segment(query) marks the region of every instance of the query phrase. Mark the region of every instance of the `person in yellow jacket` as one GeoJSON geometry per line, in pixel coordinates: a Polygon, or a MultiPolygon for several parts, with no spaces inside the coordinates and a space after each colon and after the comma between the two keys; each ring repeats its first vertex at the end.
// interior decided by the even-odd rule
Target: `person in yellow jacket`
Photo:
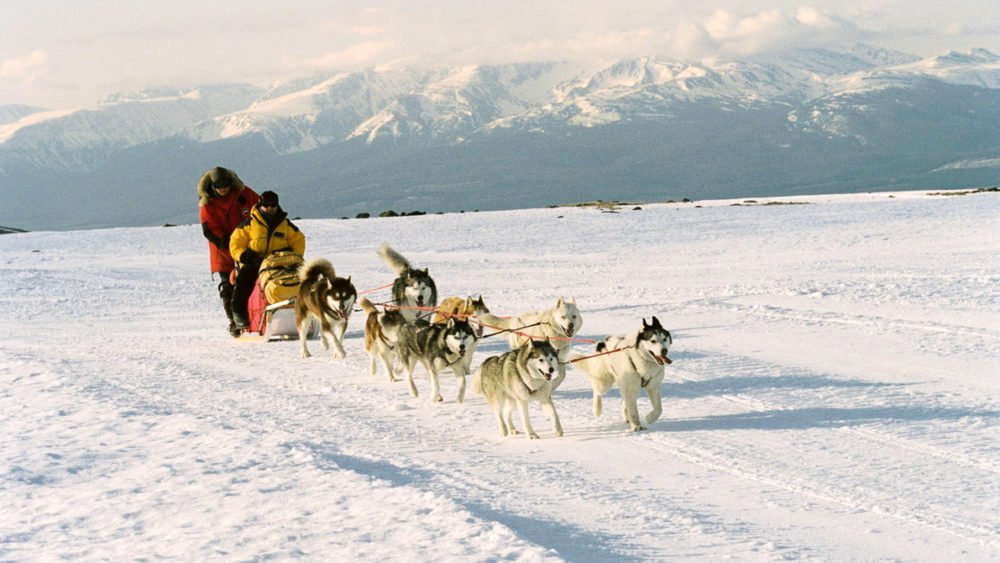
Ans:
{"type": "Polygon", "coordinates": [[[266,191],[261,194],[259,202],[251,211],[249,216],[234,230],[230,238],[229,250],[237,266],[232,305],[234,323],[240,328],[248,327],[248,301],[258,276],[258,271],[263,259],[273,252],[289,250],[300,255],[305,253],[305,237],[297,227],[287,219],[287,213],[280,207],[278,195],[272,191],[266,191]]]}

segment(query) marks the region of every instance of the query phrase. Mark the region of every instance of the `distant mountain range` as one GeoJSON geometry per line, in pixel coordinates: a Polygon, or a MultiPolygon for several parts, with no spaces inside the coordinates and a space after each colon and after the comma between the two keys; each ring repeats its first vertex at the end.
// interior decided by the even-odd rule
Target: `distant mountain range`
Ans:
{"type": "Polygon", "coordinates": [[[288,212],[306,217],[353,216],[360,212],[520,208],[592,200],[654,201],[879,190],[985,186],[996,184],[1000,167],[1000,57],[983,49],[925,59],[864,45],[842,52],[814,49],[743,60],[710,59],[693,62],[651,56],[602,64],[555,62],[439,68],[378,69],[305,78],[268,88],[238,83],[151,90],[115,95],[92,108],[59,112],[19,105],[0,106],[0,186],[5,196],[0,212],[0,224],[31,230],[149,225],[196,221],[196,181],[205,170],[218,164],[235,169],[251,187],[278,191],[288,212]]]}

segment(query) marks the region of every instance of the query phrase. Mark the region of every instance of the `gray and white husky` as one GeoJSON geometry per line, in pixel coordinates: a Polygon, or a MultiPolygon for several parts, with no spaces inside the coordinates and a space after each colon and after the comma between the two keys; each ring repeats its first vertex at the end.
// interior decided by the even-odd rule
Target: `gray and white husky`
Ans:
{"type": "Polygon", "coordinates": [[[359,305],[367,315],[364,338],[366,351],[370,357],[370,370],[372,375],[376,375],[377,369],[377,360],[381,359],[386,375],[390,381],[397,381],[393,368],[396,351],[401,332],[404,328],[406,321],[399,310],[393,309],[388,309],[380,313],[372,303],[367,298],[361,298],[359,305]]]}
{"type": "Polygon", "coordinates": [[[667,356],[672,340],[670,332],[662,327],[657,317],[653,316],[650,324],[643,318],[643,328],[628,336],[610,336],[596,345],[596,351],[599,355],[587,358],[577,355],[572,361],[574,366],[589,375],[593,390],[593,408],[595,416],[600,417],[602,410],[602,397],[614,384],[621,390],[623,419],[634,431],[645,430],[639,420],[637,399],[641,389],[645,389],[652,405],[652,410],[646,417],[646,424],[654,423],[662,413],[661,394],[661,385],[664,378],[664,366],[673,362],[667,356]]]}
{"type": "Polygon", "coordinates": [[[429,314],[420,312],[424,308],[436,308],[438,298],[436,286],[427,269],[420,270],[414,269],[404,257],[384,243],[377,252],[398,276],[393,282],[392,293],[393,303],[399,308],[408,322],[414,322],[418,319],[429,314]]]}
{"type": "Polygon", "coordinates": [[[302,357],[307,358],[311,356],[307,347],[307,336],[310,326],[310,318],[316,318],[320,321],[322,344],[325,350],[329,350],[332,343],[334,357],[343,359],[346,355],[343,346],[343,337],[358,293],[349,278],[339,278],[330,262],[322,258],[315,258],[302,265],[299,271],[300,286],[294,306],[296,325],[299,335],[302,357]]]}
{"type": "Polygon", "coordinates": [[[458,403],[463,403],[466,385],[467,357],[474,350],[477,337],[474,331],[467,322],[451,318],[444,324],[430,324],[423,322],[416,324],[407,323],[401,330],[397,347],[397,353],[402,368],[406,373],[410,392],[413,397],[418,397],[418,392],[413,379],[413,372],[417,363],[421,363],[428,373],[431,383],[431,400],[437,402],[443,401],[440,391],[438,373],[450,367],[456,378],[459,386],[456,399],[458,403]]]}
{"type": "Polygon", "coordinates": [[[494,411],[501,436],[514,435],[518,433],[512,422],[512,413],[515,407],[519,410],[526,434],[531,439],[539,438],[531,426],[528,410],[530,400],[539,402],[550,418],[555,436],[563,436],[563,431],[551,398],[554,388],[553,381],[559,365],[556,349],[546,340],[540,341],[529,340],[526,345],[501,355],[487,358],[475,373],[473,387],[476,392],[483,394],[487,403],[494,411]]]}
{"type": "Polygon", "coordinates": [[[574,298],[567,300],[560,296],[556,304],[552,307],[543,311],[524,313],[517,316],[505,319],[487,313],[479,315],[480,320],[489,327],[510,331],[509,340],[511,348],[515,349],[535,339],[550,339],[550,343],[556,350],[559,357],[558,374],[551,383],[554,390],[559,387],[566,375],[564,363],[567,359],[573,336],[578,333],[583,323],[583,319],[574,298]]]}

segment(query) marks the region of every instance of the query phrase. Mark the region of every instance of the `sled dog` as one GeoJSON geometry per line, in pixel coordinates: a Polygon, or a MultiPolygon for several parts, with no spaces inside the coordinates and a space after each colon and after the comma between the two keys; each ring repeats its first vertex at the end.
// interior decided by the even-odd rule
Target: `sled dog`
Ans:
{"type": "Polygon", "coordinates": [[[454,317],[458,319],[467,321],[474,329],[477,333],[477,336],[481,337],[483,332],[482,324],[478,316],[484,314],[489,314],[489,309],[485,304],[482,296],[475,299],[468,295],[464,299],[460,297],[449,297],[442,300],[432,321],[433,324],[442,324],[447,322],[448,318],[454,317]]]}
{"type": "Polygon", "coordinates": [[[560,296],[555,306],[539,312],[525,313],[515,317],[503,319],[488,313],[479,315],[480,320],[491,328],[511,331],[508,338],[512,350],[534,339],[549,338],[559,357],[558,375],[553,379],[552,389],[557,389],[565,377],[565,364],[572,341],[569,339],[580,330],[583,320],[574,297],[569,301],[560,296]]]}
{"type": "Polygon", "coordinates": [[[488,314],[489,310],[485,304],[481,296],[475,300],[468,296],[463,299],[459,297],[450,297],[443,300],[434,317],[433,324],[446,324],[449,318],[454,318],[466,321],[473,330],[476,337],[465,357],[465,370],[467,374],[472,373],[471,362],[475,348],[483,334],[483,325],[478,315],[488,314]]]}
{"type": "Polygon", "coordinates": [[[321,258],[308,260],[299,270],[299,278],[301,282],[294,307],[296,323],[303,359],[311,356],[307,347],[307,336],[311,317],[320,321],[322,345],[328,351],[332,342],[334,358],[344,358],[346,354],[343,347],[343,337],[357,296],[357,292],[350,279],[337,277],[334,268],[328,260],[321,258]]]}
{"type": "Polygon", "coordinates": [[[475,347],[476,335],[467,322],[451,318],[444,324],[428,324],[424,322],[417,324],[407,323],[400,332],[397,353],[402,367],[406,374],[410,392],[413,397],[418,397],[418,392],[413,379],[413,371],[418,362],[422,364],[428,373],[431,383],[431,399],[436,402],[442,401],[438,376],[439,372],[449,368],[453,371],[459,386],[456,399],[458,403],[463,403],[466,384],[466,367],[471,360],[467,358],[475,347]]]}
{"type": "Polygon", "coordinates": [[[368,299],[362,297],[359,303],[362,310],[368,315],[365,327],[365,348],[370,358],[370,370],[373,377],[377,372],[377,360],[381,360],[386,374],[390,381],[398,381],[393,370],[393,366],[400,334],[406,322],[399,310],[389,308],[380,314],[376,308],[368,299]]]}
{"type": "Polygon", "coordinates": [[[563,431],[550,395],[554,389],[553,382],[559,364],[556,350],[547,340],[539,341],[529,340],[526,345],[501,355],[488,357],[474,374],[473,387],[476,392],[484,395],[486,402],[494,412],[501,436],[513,435],[518,433],[512,422],[512,414],[515,407],[519,410],[525,432],[530,439],[539,438],[531,426],[528,410],[530,400],[539,401],[551,420],[555,436],[563,436],[563,431]]]}
{"type": "Polygon", "coordinates": [[[573,361],[573,365],[586,373],[591,381],[593,392],[593,408],[595,416],[600,417],[602,410],[602,397],[614,384],[621,390],[623,420],[635,431],[646,429],[640,424],[637,403],[638,395],[641,389],[645,389],[652,405],[652,410],[646,417],[646,423],[650,424],[657,420],[662,413],[661,386],[664,376],[664,365],[673,363],[667,356],[672,340],[670,332],[662,327],[657,317],[653,316],[650,324],[643,318],[643,328],[628,336],[610,336],[596,345],[596,352],[601,355],[573,361]]]}
{"type": "Polygon", "coordinates": [[[420,270],[414,269],[404,257],[384,243],[377,252],[398,276],[393,282],[392,293],[393,304],[399,307],[407,321],[412,323],[422,316],[421,308],[427,307],[434,308],[437,304],[437,293],[436,286],[427,269],[420,270]]]}

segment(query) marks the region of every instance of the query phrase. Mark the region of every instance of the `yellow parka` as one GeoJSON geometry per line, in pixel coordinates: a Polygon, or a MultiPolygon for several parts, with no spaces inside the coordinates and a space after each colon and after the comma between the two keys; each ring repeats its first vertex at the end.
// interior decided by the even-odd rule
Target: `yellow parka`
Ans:
{"type": "Polygon", "coordinates": [[[250,216],[246,219],[233,231],[230,241],[230,253],[236,262],[242,262],[241,257],[244,251],[248,249],[252,250],[262,259],[274,252],[285,250],[290,250],[300,255],[305,255],[305,237],[295,225],[287,219],[287,214],[281,209],[273,220],[274,228],[269,227],[268,223],[260,209],[256,206],[250,211],[250,216]]]}

